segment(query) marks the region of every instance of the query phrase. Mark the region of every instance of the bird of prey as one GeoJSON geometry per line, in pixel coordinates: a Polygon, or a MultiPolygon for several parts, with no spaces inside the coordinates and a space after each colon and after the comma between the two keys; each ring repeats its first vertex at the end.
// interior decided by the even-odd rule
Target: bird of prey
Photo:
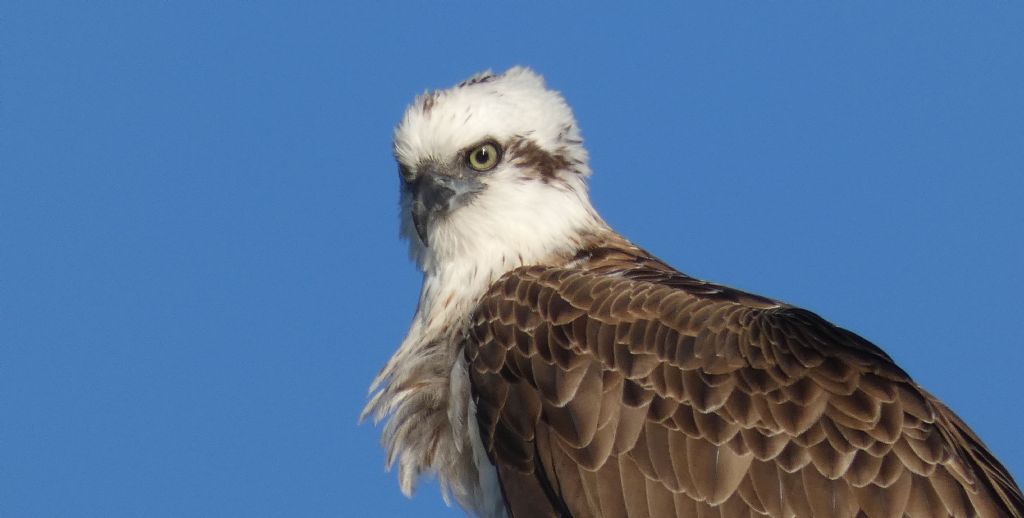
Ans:
{"type": "Polygon", "coordinates": [[[364,415],[387,421],[381,435],[389,466],[398,463],[401,490],[410,495],[420,474],[435,474],[444,490],[469,513],[481,517],[663,518],[668,517],[1024,517],[1024,496],[1008,472],[961,419],[911,379],[881,348],[805,309],[685,275],[613,231],[595,211],[587,195],[588,157],[570,107],[535,72],[518,66],[501,74],[481,73],[451,88],[420,95],[407,110],[393,135],[400,180],[400,228],[424,277],[418,306],[406,338],[375,379],[364,415]]]}

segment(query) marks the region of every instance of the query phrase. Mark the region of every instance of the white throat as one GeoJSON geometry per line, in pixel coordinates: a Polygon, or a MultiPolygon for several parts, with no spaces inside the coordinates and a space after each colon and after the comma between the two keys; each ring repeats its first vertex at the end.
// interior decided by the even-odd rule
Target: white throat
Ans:
{"type": "Polygon", "coordinates": [[[550,263],[574,254],[587,238],[608,228],[591,206],[582,178],[573,178],[563,184],[546,183],[536,180],[515,184],[497,183],[490,185],[486,194],[465,207],[461,208],[431,231],[430,248],[424,248],[414,234],[409,237],[413,254],[424,273],[424,282],[419,315],[428,318],[452,303],[448,298],[455,297],[459,302],[474,303],[490,285],[504,274],[520,266],[550,263]]]}

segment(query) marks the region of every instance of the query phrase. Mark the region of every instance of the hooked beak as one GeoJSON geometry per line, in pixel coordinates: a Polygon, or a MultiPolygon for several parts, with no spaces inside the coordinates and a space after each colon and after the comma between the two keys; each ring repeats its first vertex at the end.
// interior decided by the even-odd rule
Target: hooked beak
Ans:
{"type": "Polygon", "coordinates": [[[464,204],[474,194],[480,191],[482,187],[480,181],[474,178],[461,178],[440,173],[430,170],[424,170],[413,185],[413,195],[411,207],[411,214],[415,229],[424,246],[429,246],[428,240],[429,230],[434,222],[450,213],[454,209],[464,204]]]}

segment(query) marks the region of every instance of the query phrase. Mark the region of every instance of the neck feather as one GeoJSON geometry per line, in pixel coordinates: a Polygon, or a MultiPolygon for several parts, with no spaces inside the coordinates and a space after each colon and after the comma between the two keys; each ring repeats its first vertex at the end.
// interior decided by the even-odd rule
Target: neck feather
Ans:
{"type": "Polygon", "coordinates": [[[467,488],[475,487],[475,468],[463,466],[464,458],[439,452],[469,451],[469,438],[460,436],[458,422],[468,423],[468,387],[457,388],[451,374],[458,361],[462,335],[479,297],[502,275],[520,266],[541,264],[561,265],[571,260],[583,247],[614,234],[591,206],[581,182],[578,190],[569,185],[537,185],[534,193],[524,193],[521,185],[517,191],[503,193],[492,187],[489,196],[459,210],[431,235],[431,248],[422,248],[414,234],[411,238],[413,255],[424,274],[418,309],[405,339],[371,385],[372,397],[363,414],[379,420],[391,415],[382,436],[389,463],[398,462],[401,488],[410,494],[420,473],[436,471],[443,486],[465,506],[471,498],[467,488]],[[515,197],[532,196],[530,205],[515,197]]]}

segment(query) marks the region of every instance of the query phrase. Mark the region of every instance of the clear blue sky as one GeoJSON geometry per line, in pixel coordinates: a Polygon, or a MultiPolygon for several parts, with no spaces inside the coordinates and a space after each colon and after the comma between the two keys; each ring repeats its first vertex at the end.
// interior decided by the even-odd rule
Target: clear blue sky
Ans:
{"type": "Polygon", "coordinates": [[[56,3],[15,0],[0,10],[0,512],[1,516],[461,516],[441,502],[435,484],[425,484],[411,502],[402,497],[377,445],[378,429],[355,424],[371,378],[401,340],[415,305],[419,278],[397,236],[397,175],[390,154],[390,131],[415,93],[452,84],[478,70],[526,64],[541,72],[573,105],[592,155],[595,205],[618,230],[688,273],[800,304],[873,340],[966,419],[1019,479],[1024,478],[1021,371],[1024,315],[1024,7],[1018,2],[733,3],[725,7],[587,7],[561,2],[488,6],[453,2],[287,4],[143,2],[56,3]]]}

